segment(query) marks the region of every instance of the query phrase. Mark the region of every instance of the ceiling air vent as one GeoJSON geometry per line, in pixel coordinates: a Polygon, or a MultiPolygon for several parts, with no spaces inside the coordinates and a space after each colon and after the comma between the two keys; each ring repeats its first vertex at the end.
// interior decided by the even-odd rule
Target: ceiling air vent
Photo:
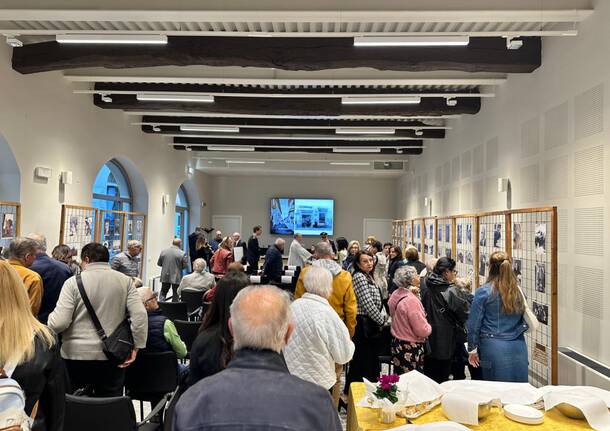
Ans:
{"type": "Polygon", "coordinates": [[[404,162],[400,161],[375,161],[374,164],[374,169],[377,170],[403,170],[403,166],[404,162]]]}

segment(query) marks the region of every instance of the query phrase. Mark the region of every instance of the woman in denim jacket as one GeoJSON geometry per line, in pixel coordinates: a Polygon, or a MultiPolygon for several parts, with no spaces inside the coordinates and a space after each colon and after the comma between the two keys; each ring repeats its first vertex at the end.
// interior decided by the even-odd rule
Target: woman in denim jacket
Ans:
{"type": "Polygon", "coordinates": [[[516,277],[512,269],[512,263],[510,258],[506,253],[499,251],[493,253],[490,258],[489,276],[487,282],[480,288],[476,290],[467,323],[468,339],[469,363],[475,367],[481,367],[483,380],[514,382],[528,382],[528,361],[527,350],[524,334],[528,327],[523,318],[525,305],[518,286],[516,277]]]}

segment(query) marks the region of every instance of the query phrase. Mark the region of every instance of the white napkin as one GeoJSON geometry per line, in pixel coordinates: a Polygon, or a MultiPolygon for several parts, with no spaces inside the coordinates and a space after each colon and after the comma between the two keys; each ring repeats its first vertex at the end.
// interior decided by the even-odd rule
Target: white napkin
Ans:
{"type": "Polygon", "coordinates": [[[582,411],[589,425],[594,429],[598,431],[610,431],[610,414],[605,402],[600,398],[592,396],[585,391],[570,388],[560,391],[552,391],[547,393],[544,397],[545,410],[549,410],[562,403],[566,403],[578,408],[582,411]]]}
{"type": "Polygon", "coordinates": [[[440,385],[445,394],[456,391],[470,391],[494,398],[499,398],[503,404],[509,404],[532,405],[539,401],[543,397],[543,392],[539,389],[527,383],[498,382],[477,380],[454,380],[445,382],[440,385]]]}
{"type": "Polygon", "coordinates": [[[281,283],[287,284],[292,282],[292,276],[281,276],[281,283]]]}
{"type": "Polygon", "coordinates": [[[250,276],[250,282],[254,284],[260,284],[261,282],[261,276],[250,276]]]}
{"type": "Polygon", "coordinates": [[[488,395],[483,395],[477,392],[467,391],[453,391],[443,396],[442,401],[442,407],[445,414],[450,420],[464,424],[473,425],[478,425],[478,413],[479,405],[492,403],[498,405],[500,404],[500,400],[488,395]]]}
{"type": "Polygon", "coordinates": [[[574,391],[578,391],[578,393],[586,394],[592,397],[599,398],[603,400],[606,404],[607,408],[610,408],[610,391],[605,390],[600,388],[588,386],[566,386],[558,385],[556,386],[546,386],[539,388],[543,395],[545,395],[550,392],[563,391],[567,390],[574,391]]]}
{"type": "Polygon", "coordinates": [[[388,431],[470,431],[470,429],[458,423],[449,421],[443,421],[441,422],[433,422],[425,424],[419,425],[412,424],[404,425],[397,427],[389,429],[388,431]]]}
{"type": "Polygon", "coordinates": [[[397,384],[398,389],[408,393],[406,405],[413,405],[425,402],[429,402],[441,397],[443,395],[443,391],[440,385],[420,372],[414,370],[401,375],[398,383],[397,384]]]}

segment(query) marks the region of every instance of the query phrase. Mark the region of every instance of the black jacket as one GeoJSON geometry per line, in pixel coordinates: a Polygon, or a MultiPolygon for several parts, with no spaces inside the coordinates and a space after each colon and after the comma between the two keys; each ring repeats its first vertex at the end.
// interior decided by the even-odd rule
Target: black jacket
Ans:
{"type": "Polygon", "coordinates": [[[416,270],[419,275],[426,267],[426,265],[422,262],[418,260],[408,260],[406,264],[406,265],[413,266],[416,270]]]}
{"type": "Polygon", "coordinates": [[[214,325],[200,332],[193,343],[190,354],[189,374],[187,383],[189,387],[195,384],[201,380],[222,371],[221,360],[222,351],[223,347],[221,339],[220,325],[214,325]]]}
{"type": "Polygon", "coordinates": [[[389,294],[393,293],[397,288],[393,280],[396,272],[402,266],[406,265],[406,262],[402,259],[395,259],[390,261],[388,268],[388,290],[389,294]]]}
{"type": "Polygon", "coordinates": [[[40,337],[35,337],[35,352],[32,359],[17,366],[11,377],[18,382],[26,395],[26,413],[30,414],[36,402],[39,401],[39,405],[33,428],[34,431],[62,431],[64,422],[66,375],[63,360],[61,359],[59,346],[57,342],[49,349],[40,337]]]}
{"type": "Polygon", "coordinates": [[[442,360],[452,359],[457,340],[463,340],[465,335],[464,324],[468,317],[469,303],[455,293],[455,289],[450,289],[451,285],[441,276],[431,272],[426,278],[424,286],[421,290],[421,299],[429,322],[432,328],[432,332],[428,339],[430,344],[431,352],[429,356],[435,359],[442,360]]]}
{"type": "Polygon", "coordinates": [[[273,281],[277,282],[281,281],[281,277],[283,272],[283,262],[282,253],[276,245],[272,245],[274,246],[269,247],[266,254],[265,259],[263,270],[263,274],[269,277],[270,281],[273,281]]]}
{"type": "Polygon", "coordinates": [[[258,238],[256,235],[252,235],[248,240],[246,253],[247,257],[247,261],[248,265],[252,266],[258,269],[258,264],[260,256],[260,251],[258,238]]]}
{"type": "Polygon", "coordinates": [[[278,353],[268,350],[257,350],[244,348],[237,351],[233,359],[225,370],[213,376],[204,379],[184,393],[177,404],[174,415],[174,431],[192,430],[205,431],[340,431],[342,427],[336,409],[333,405],[329,392],[320,386],[303,380],[290,374],[283,359],[278,353]]]}

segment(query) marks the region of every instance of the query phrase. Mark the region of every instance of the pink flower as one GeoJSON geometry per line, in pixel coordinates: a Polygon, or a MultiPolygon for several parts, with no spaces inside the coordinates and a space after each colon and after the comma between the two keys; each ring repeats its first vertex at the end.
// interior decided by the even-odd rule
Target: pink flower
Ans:
{"type": "Polygon", "coordinates": [[[395,383],[399,382],[400,378],[398,375],[394,374],[387,376],[390,383],[395,383]]]}
{"type": "Polygon", "coordinates": [[[392,388],[392,384],[388,383],[381,383],[381,385],[380,385],[382,390],[390,390],[392,388]]]}

